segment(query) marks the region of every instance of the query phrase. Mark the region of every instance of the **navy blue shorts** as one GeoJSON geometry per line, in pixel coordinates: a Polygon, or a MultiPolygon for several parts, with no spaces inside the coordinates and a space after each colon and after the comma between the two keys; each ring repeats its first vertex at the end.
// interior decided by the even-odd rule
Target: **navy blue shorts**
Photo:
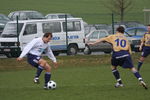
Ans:
{"type": "Polygon", "coordinates": [[[27,54],[27,59],[28,63],[37,68],[39,66],[38,62],[41,58],[42,57],[30,54],[27,54]]]}
{"type": "Polygon", "coordinates": [[[150,47],[148,46],[144,46],[142,52],[141,56],[143,57],[147,57],[150,53],[150,47]]]}
{"type": "Polygon", "coordinates": [[[119,66],[122,66],[124,68],[133,68],[134,66],[132,62],[131,56],[130,55],[122,58],[115,59],[117,58],[112,57],[111,62],[112,66],[117,66],[115,67],[119,66]]]}

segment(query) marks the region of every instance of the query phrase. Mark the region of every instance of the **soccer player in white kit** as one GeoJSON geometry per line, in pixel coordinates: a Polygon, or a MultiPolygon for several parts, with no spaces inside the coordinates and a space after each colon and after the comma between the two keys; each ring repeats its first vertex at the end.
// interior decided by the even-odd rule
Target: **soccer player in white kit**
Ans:
{"type": "Polygon", "coordinates": [[[44,89],[47,89],[47,83],[50,81],[51,77],[51,67],[47,62],[47,61],[42,58],[41,59],[41,55],[42,55],[44,51],[46,55],[53,61],[54,67],[55,68],[59,67],[58,66],[58,64],[54,55],[51,49],[49,44],[48,43],[52,38],[52,33],[45,33],[43,36],[43,37],[33,39],[32,41],[27,44],[20,55],[17,59],[17,61],[20,61],[24,59],[22,58],[26,55],[27,55],[27,59],[28,63],[37,68],[37,70],[36,74],[34,78],[34,83],[37,83],[38,85],[39,81],[39,77],[42,71],[45,70],[46,72],[44,78],[45,78],[45,82],[44,89]]]}

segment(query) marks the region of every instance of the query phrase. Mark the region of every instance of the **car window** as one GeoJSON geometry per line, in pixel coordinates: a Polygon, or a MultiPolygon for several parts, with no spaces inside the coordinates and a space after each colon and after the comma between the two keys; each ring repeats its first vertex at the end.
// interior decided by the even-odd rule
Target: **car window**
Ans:
{"type": "Polygon", "coordinates": [[[19,12],[17,12],[13,14],[11,18],[14,20],[16,20],[17,16],[19,17],[19,12]]]}
{"type": "Polygon", "coordinates": [[[63,15],[58,15],[58,18],[65,18],[65,14],[63,15]]]}
{"type": "Polygon", "coordinates": [[[56,19],[59,18],[55,15],[50,15],[46,18],[51,19],[56,19]]]}
{"type": "Polygon", "coordinates": [[[107,36],[107,35],[106,31],[99,31],[99,38],[102,38],[107,36]]]}
{"type": "Polygon", "coordinates": [[[128,34],[132,36],[136,35],[135,34],[136,29],[131,29],[127,31],[128,34]]]}
{"type": "Polygon", "coordinates": [[[20,13],[20,18],[18,19],[22,20],[26,20],[27,18],[26,14],[24,13],[20,13]]]}
{"type": "MultiPolygon", "coordinates": [[[[81,23],[78,21],[73,21],[71,22],[67,22],[67,31],[80,31],[81,29],[81,23]]],[[[66,32],[66,22],[63,22],[63,31],[66,32]]]]}
{"type": "Polygon", "coordinates": [[[137,29],[136,35],[141,36],[143,36],[146,31],[145,29],[137,29]]]}
{"type": "Polygon", "coordinates": [[[35,24],[27,24],[25,28],[25,30],[23,34],[24,35],[36,34],[37,32],[37,25],[35,24]]]}
{"type": "Polygon", "coordinates": [[[41,13],[37,12],[29,12],[27,13],[26,14],[26,15],[28,19],[39,19],[43,18],[43,15],[41,13]]]}
{"type": "MultiPolygon", "coordinates": [[[[66,14],[62,14],[64,15],[58,15],[58,18],[65,18],[66,14]]],[[[71,15],[67,14],[67,18],[73,18],[71,15]]]]}
{"type": "MultiPolygon", "coordinates": [[[[17,24],[15,23],[10,23],[6,24],[6,25],[2,34],[0,35],[3,37],[17,37],[17,24]]],[[[24,24],[22,23],[18,23],[18,33],[20,33],[24,24]]]]}
{"type": "Polygon", "coordinates": [[[92,32],[92,33],[89,37],[89,39],[98,39],[99,31],[96,31],[92,32]]]}
{"type": "Polygon", "coordinates": [[[59,22],[50,22],[48,23],[44,23],[42,24],[43,32],[43,33],[50,32],[54,33],[57,32],[61,32],[61,23],[59,22]]]}

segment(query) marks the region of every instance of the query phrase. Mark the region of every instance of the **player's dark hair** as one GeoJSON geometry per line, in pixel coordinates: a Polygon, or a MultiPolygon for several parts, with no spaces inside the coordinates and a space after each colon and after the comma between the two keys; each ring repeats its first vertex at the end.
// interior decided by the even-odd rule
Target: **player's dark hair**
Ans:
{"type": "Polygon", "coordinates": [[[149,26],[150,26],[150,24],[146,25],[149,26]]]}
{"type": "Polygon", "coordinates": [[[115,30],[121,33],[124,33],[124,29],[125,30],[123,26],[120,26],[115,30]]]}
{"type": "Polygon", "coordinates": [[[53,37],[52,33],[48,32],[44,34],[43,37],[47,37],[46,38],[50,36],[53,37]]]}

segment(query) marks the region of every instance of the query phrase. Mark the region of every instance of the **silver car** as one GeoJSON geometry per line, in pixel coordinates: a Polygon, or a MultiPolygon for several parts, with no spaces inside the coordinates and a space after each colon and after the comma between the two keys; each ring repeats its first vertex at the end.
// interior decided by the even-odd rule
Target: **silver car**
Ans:
{"type": "Polygon", "coordinates": [[[28,11],[25,10],[21,11],[16,11],[12,12],[7,16],[12,20],[16,20],[17,15],[19,20],[23,20],[36,19],[45,19],[44,15],[41,13],[37,11],[27,10],[28,11]]]}
{"type": "Polygon", "coordinates": [[[109,35],[109,33],[105,30],[95,30],[93,31],[87,35],[86,36],[85,40],[86,46],[84,50],[84,54],[88,54],[86,55],[90,54],[95,51],[101,51],[105,53],[111,53],[112,52],[112,48],[111,44],[110,44],[106,42],[102,42],[95,45],[88,45],[89,42],[94,42],[99,39],[105,37],[109,35]]]}
{"type": "Polygon", "coordinates": [[[45,18],[50,19],[56,19],[65,18],[66,14],[67,16],[67,18],[74,18],[71,14],[59,13],[49,13],[51,14],[47,14],[45,17],[45,18]]]}

